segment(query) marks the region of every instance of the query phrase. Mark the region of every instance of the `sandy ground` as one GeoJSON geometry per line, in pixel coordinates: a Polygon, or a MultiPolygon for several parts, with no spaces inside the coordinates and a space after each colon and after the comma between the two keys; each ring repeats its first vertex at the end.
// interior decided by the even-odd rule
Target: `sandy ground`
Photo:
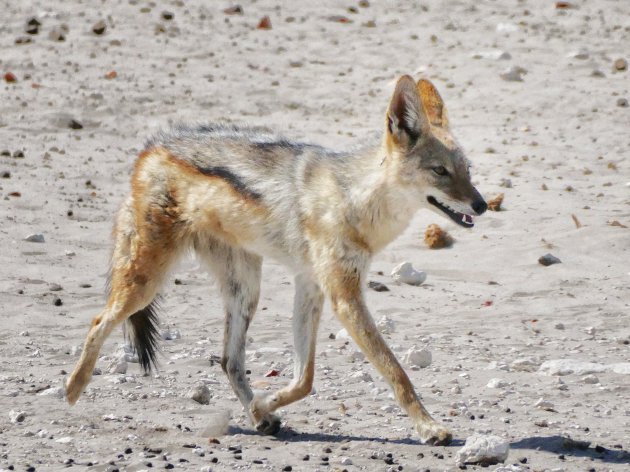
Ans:
{"type": "MultiPolygon", "coordinates": [[[[214,470],[458,470],[453,456],[472,433],[495,434],[512,444],[505,471],[621,471],[630,468],[629,286],[630,282],[630,144],[629,71],[613,69],[616,58],[630,59],[630,4],[622,0],[572,1],[573,8],[558,9],[553,0],[493,1],[382,1],[364,7],[355,2],[298,2],[263,0],[242,3],[243,14],[226,15],[227,2],[181,1],[6,1],[0,2],[0,72],[14,74],[16,82],[0,82],[0,151],[0,210],[0,470],[55,470],[71,466],[98,471],[158,469],[214,470]],[[482,216],[473,231],[466,231],[429,212],[420,212],[402,236],[374,260],[369,279],[388,284],[390,292],[367,292],[374,318],[388,317],[395,328],[386,337],[399,357],[412,345],[432,351],[432,365],[408,371],[429,410],[455,432],[456,439],[450,447],[423,446],[376,372],[358,356],[352,341],[331,337],[341,329],[327,305],[320,331],[315,390],[307,399],[283,410],[284,428],[277,438],[260,436],[251,429],[216,360],[221,351],[222,311],[216,284],[192,258],[179,266],[164,288],[163,326],[174,340],[164,340],[160,374],[146,377],[133,362],[125,374],[107,374],[124,341],[118,329],[105,344],[96,375],[78,404],[71,408],[56,394],[74,363],[91,319],[102,307],[113,215],[128,190],[129,171],[146,135],[177,120],[222,120],[268,126],[294,138],[346,149],[379,132],[395,78],[404,72],[433,79],[448,105],[453,130],[474,163],[475,183],[487,197],[505,193],[504,210],[482,216]],[[388,274],[397,263],[408,260],[429,274],[421,287],[395,285],[388,274]],[[423,244],[423,231],[430,222],[444,226],[457,240],[451,249],[430,250],[423,244]],[[572,375],[550,375],[544,362],[561,359],[579,362],[572,375]],[[207,384],[213,398],[203,406],[188,398],[191,387],[207,384]],[[226,411],[232,416],[226,435],[206,431],[226,411]],[[512,67],[523,67],[522,81],[507,81],[500,75],[512,67]],[[537,259],[549,251],[563,262],[544,268],[537,259]],[[25,24],[33,16],[42,22],[37,35],[25,34],[25,24]],[[255,28],[265,14],[271,18],[271,30],[255,28]],[[107,31],[97,36],[91,26],[104,19],[107,31]],[[591,442],[585,450],[566,442],[568,438],[591,442]],[[43,234],[43,244],[23,240],[29,234],[43,234]],[[581,361],[598,364],[588,376],[581,361]],[[73,118],[83,129],[68,127],[73,118]]],[[[260,309],[251,330],[247,364],[257,388],[274,389],[290,380],[292,356],[290,321],[293,279],[280,265],[267,260],[260,309]],[[264,377],[271,368],[280,371],[279,377],[264,377]]]]}

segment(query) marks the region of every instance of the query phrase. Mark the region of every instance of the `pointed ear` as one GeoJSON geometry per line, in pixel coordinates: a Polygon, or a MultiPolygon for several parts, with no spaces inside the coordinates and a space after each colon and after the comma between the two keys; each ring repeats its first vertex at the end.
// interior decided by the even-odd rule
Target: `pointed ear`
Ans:
{"type": "Polygon", "coordinates": [[[448,128],[448,119],[447,112],[442,99],[434,85],[428,80],[422,79],[417,82],[417,90],[425,113],[429,121],[432,125],[444,128],[448,128]]]}
{"type": "Polygon", "coordinates": [[[411,148],[428,127],[427,119],[422,109],[415,82],[410,76],[404,75],[398,81],[389,106],[387,114],[387,128],[389,133],[395,140],[398,145],[404,148],[411,148]]]}

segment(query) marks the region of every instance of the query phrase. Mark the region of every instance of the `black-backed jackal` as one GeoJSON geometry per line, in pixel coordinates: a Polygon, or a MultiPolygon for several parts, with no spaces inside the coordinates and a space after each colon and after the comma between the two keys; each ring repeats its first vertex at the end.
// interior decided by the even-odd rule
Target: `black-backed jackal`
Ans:
{"type": "Polygon", "coordinates": [[[281,425],[274,411],[311,393],[314,374],[316,334],[325,296],[330,298],[334,312],[367,358],[391,385],[398,402],[413,420],[423,441],[444,445],[451,440],[451,433],[435,421],[424,408],[404,370],[379,333],[369,313],[363,294],[370,259],[407,228],[412,216],[421,206],[433,209],[465,227],[473,227],[473,217],[486,211],[486,203],[471,183],[468,162],[449,130],[446,109],[437,91],[429,81],[400,77],[387,111],[383,139],[379,145],[351,153],[337,153],[315,145],[292,142],[255,129],[220,126],[179,127],[151,139],[134,166],[131,193],[116,218],[110,292],[105,309],[93,319],[80,360],[66,383],[67,400],[74,405],[89,381],[104,340],[120,323],[127,321],[142,367],[149,371],[156,358],[157,328],[153,302],[161,283],[180,254],[192,247],[218,278],[225,306],[225,330],[222,365],[233,389],[259,432],[275,434],[281,425]],[[295,271],[295,299],[293,315],[295,366],[293,382],[271,395],[254,395],[246,378],[244,362],[246,333],[258,305],[262,256],[274,257],[295,271]]]}

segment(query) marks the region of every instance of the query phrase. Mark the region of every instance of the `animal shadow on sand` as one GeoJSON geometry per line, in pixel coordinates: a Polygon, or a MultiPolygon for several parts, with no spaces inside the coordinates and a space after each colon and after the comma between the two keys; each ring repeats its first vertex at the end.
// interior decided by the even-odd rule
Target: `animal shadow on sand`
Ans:
{"type": "MultiPolygon", "coordinates": [[[[605,463],[630,464],[630,452],[618,447],[611,449],[597,445],[592,447],[590,441],[575,440],[570,438],[556,435],[557,436],[535,436],[512,441],[510,445],[511,450],[537,450],[559,455],[590,458],[596,461],[600,461],[605,463]]],[[[389,439],[381,437],[351,435],[345,434],[333,434],[309,432],[300,432],[286,426],[275,436],[276,440],[296,443],[301,442],[312,442],[333,443],[353,441],[370,442],[385,444],[399,444],[423,446],[419,440],[411,438],[401,438],[389,439]]],[[[237,426],[229,426],[228,435],[240,434],[247,435],[258,435],[259,433],[250,429],[244,429],[237,426]]],[[[466,441],[454,438],[448,447],[462,447],[466,441]]]]}

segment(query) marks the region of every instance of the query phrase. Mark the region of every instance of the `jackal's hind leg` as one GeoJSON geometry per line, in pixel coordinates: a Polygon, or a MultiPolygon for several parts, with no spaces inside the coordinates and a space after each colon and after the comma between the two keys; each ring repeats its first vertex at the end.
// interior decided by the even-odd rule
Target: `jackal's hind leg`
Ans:
{"type": "Polygon", "coordinates": [[[253,394],[246,375],[245,364],[245,354],[246,334],[250,323],[255,313],[259,297],[262,259],[258,256],[241,249],[212,240],[203,244],[195,244],[197,252],[206,259],[219,281],[225,308],[225,324],[223,354],[221,364],[235,393],[258,430],[268,434],[274,434],[280,429],[280,420],[273,415],[256,416],[251,414],[250,409],[253,394]]]}
{"type": "MultiPolygon", "coordinates": [[[[128,207],[123,207],[119,216],[116,231],[116,239],[112,262],[110,293],[105,307],[93,320],[82,350],[81,357],[65,385],[67,401],[72,405],[76,402],[91,378],[101,347],[114,328],[132,316],[150,316],[152,303],[164,277],[177,255],[180,244],[175,244],[168,228],[151,228],[153,237],[144,236],[138,232],[133,214],[128,207]]],[[[135,320],[134,327],[150,325],[153,320],[135,320]]],[[[145,341],[152,333],[136,333],[136,338],[144,336],[145,341]]],[[[154,356],[153,352],[148,352],[150,360],[154,356]]]]}
{"type": "Polygon", "coordinates": [[[309,275],[298,275],[295,280],[296,287],[293,317],[293,329],[295,357],[294,362],[294,377],[291,383],[277,392],[269,395],[256,395],[251,403],[251,411],[254,417],[264,417],[279,408],[306,397],[312,390],[314,375],[314,365],[316,346],[316,337],[324,299],[322,291],[309,275]]]}

